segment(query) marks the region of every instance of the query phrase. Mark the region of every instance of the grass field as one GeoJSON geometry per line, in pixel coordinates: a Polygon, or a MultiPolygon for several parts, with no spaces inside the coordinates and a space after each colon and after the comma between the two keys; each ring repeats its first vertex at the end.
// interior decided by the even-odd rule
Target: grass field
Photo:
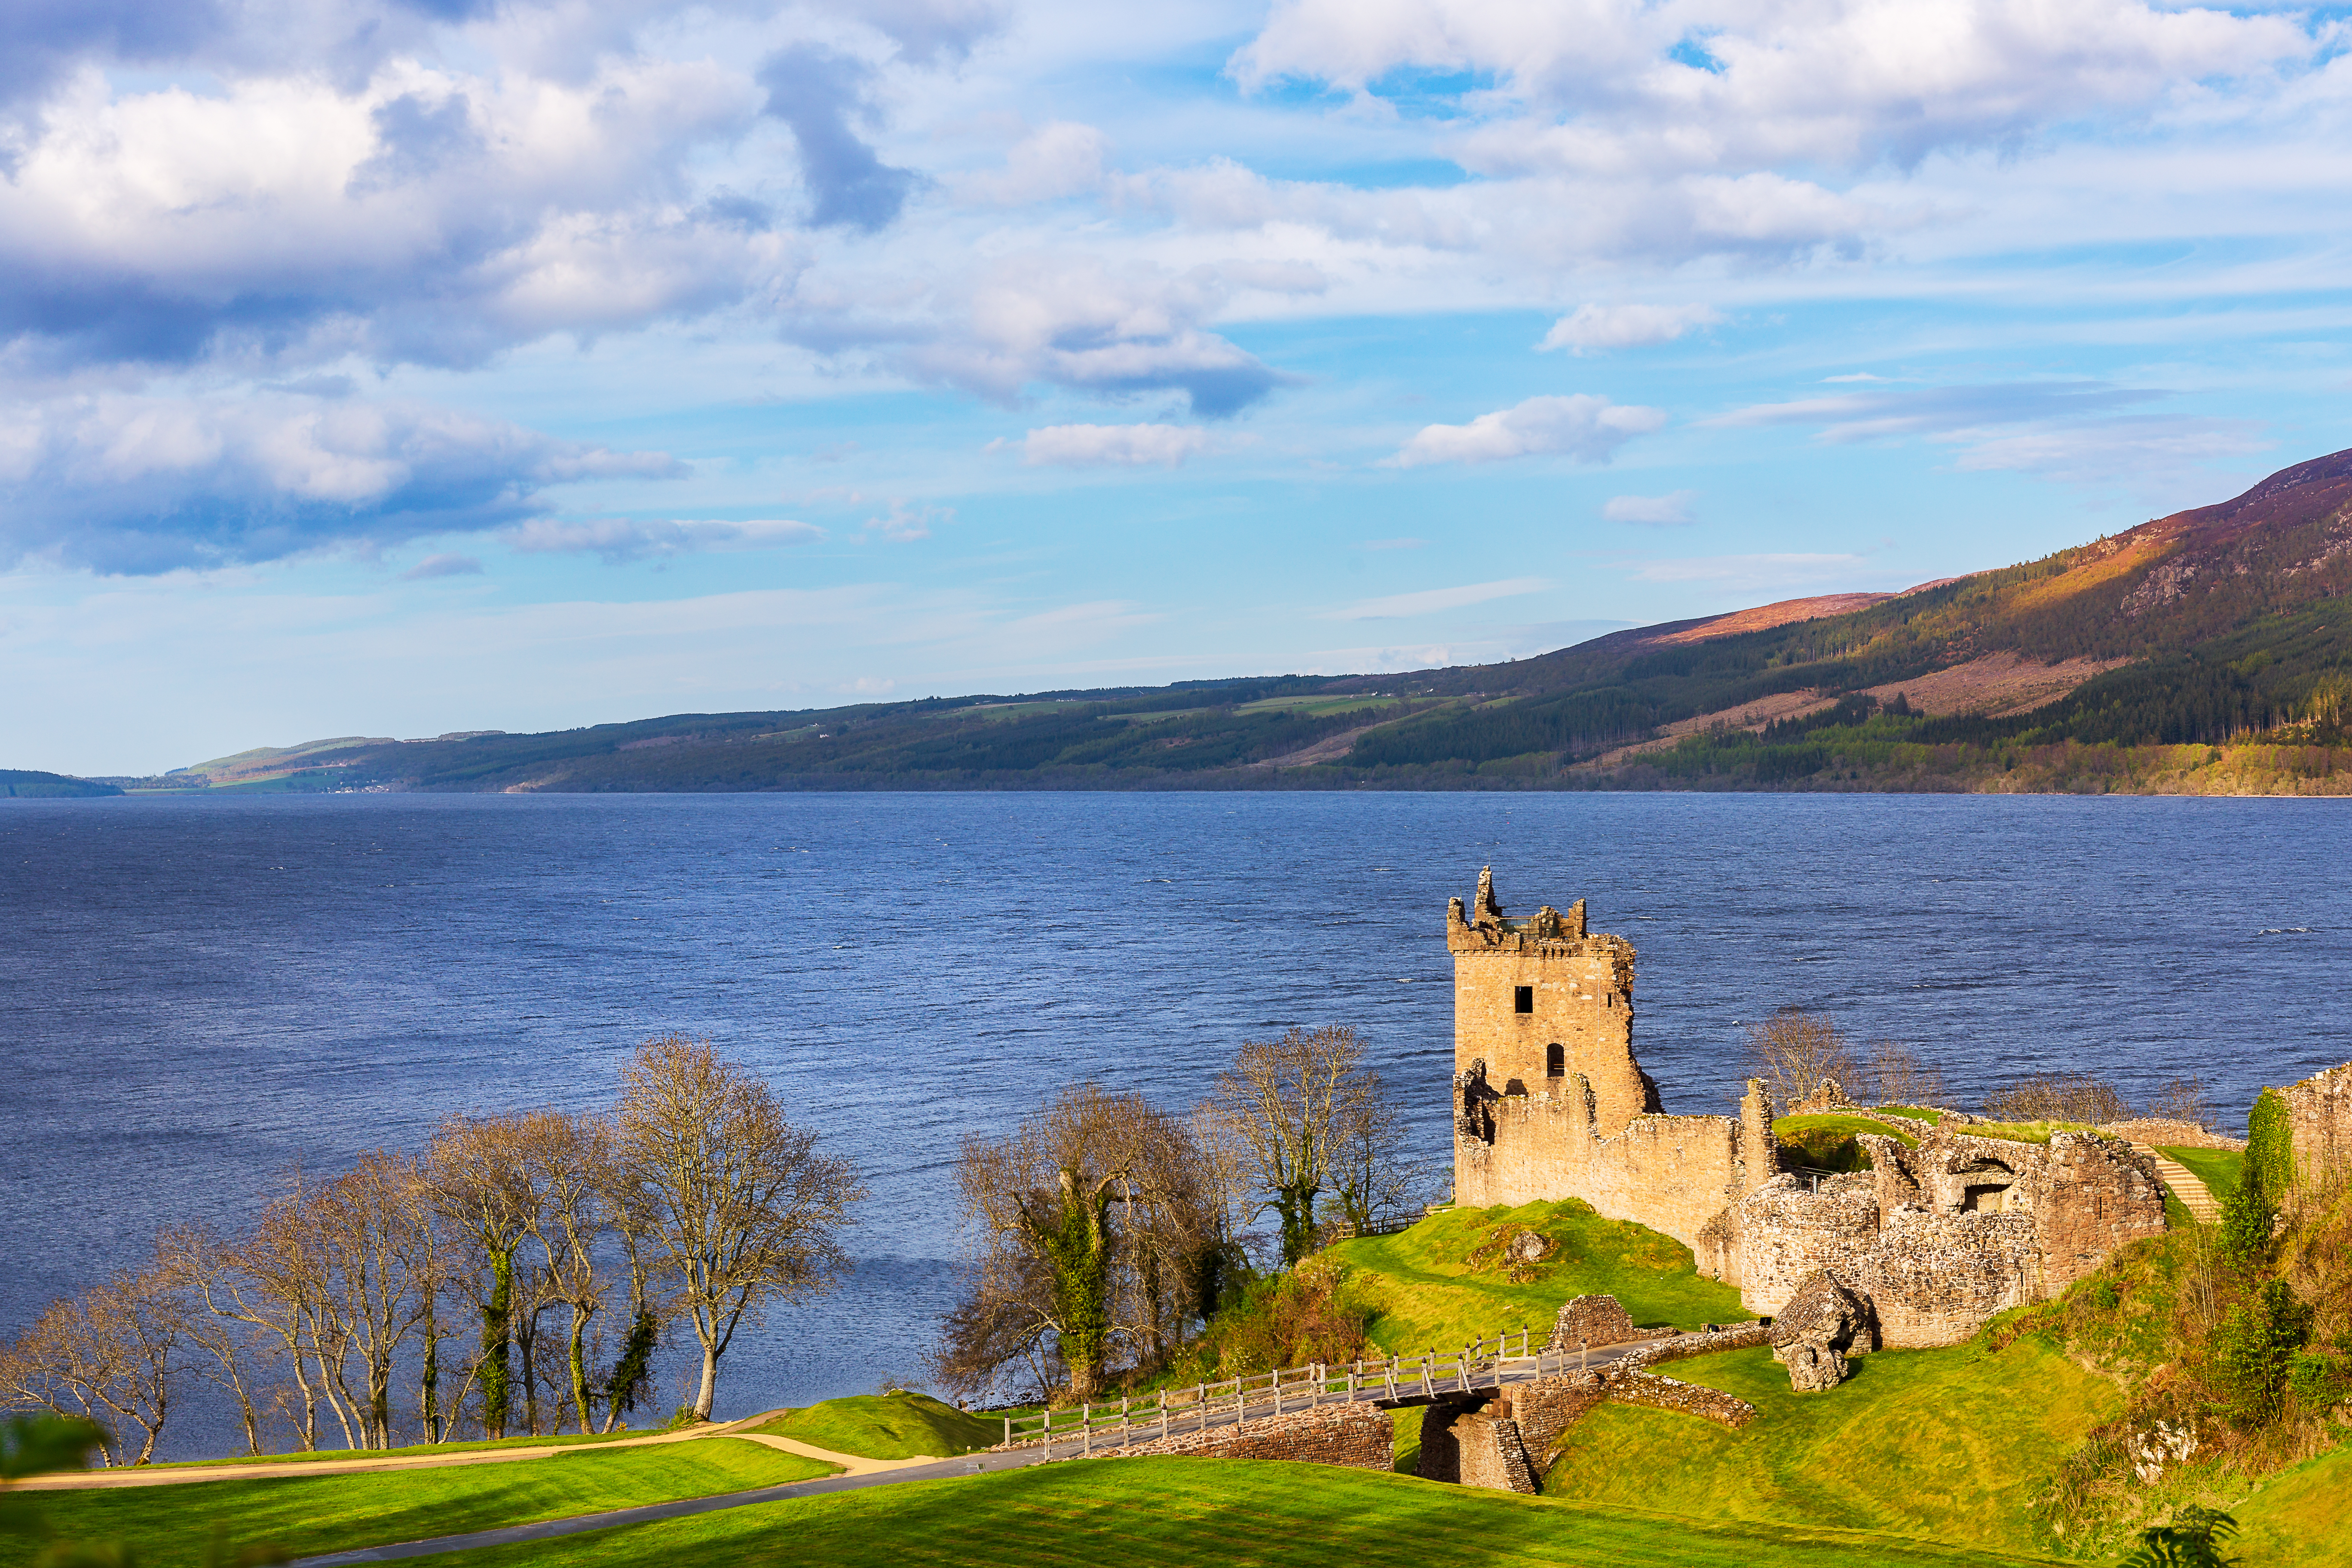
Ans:
{"type": "Polygon", "coordinates": [[[1696,1521],[1648,1512],[1455,1488],[1374,1472],[1271,1462],[1157,1458],[1070,1464],[809,1498],[528,1546],[473,1552],[436,1560],[438,1568],[862,1568],[928,1563],[974,1568],[1154,1568],[1212,1563],[1220,1568],[1301,1568],[1344,1563],[1357,1568],[1559,1564],[1591,1568],[1846,1568],[1865,1563],[1901,1568],[2042,1561],[1814,1526],[1696,1521]]]}
{"type": "Polygon", "coordinates": [[[174,1468],[311,1463],[465,1453],[509,1448],[586,1446],[646,1436],[647,1432],[622,1429],[610,1434],[558,1435],[411,1446],[389,1450],[324,1449],[308,1453],[288,1453],[171,1462],[152,1468],[174,1468]]]}
{"type": "Polygon", "coordinates": [[[752,1430],[793,1439],[836,1452],[879,1459],[903,1459],[919,1456],[950,1457],[982,1449],[1003,1439],[1003,1419],[971,1415],[928,1394],[898,1393],[889,1394],[844,1397],[788,1412],[752,1430]]]}
{"type": "MultiPolygon", "coordinates": [[[[236,1545],[268,1541],[302,1556],[679,1499],[749,1489],[833,1473],[835,1468],[735,1438],[710,1438],[639,1448],[575,1453],[508,1463],[362,1474],[211,1481],[157,1487],[28,1494],[28,1500],[60,1535],[80,1540],[120,1539],[129,1544],[142,1568],[193,1568],[203,1562],[211,1531],[223,1528],[236,1545]]],[[[9,1568],[31,1561],[33,1542],[0,1536],[0,1565],[9,1568]]]]}
{"type": "Polygon", "coordinates": [[[2041,1550],[2026,1508],[2061,1462],[2098,1424],[2122,1412],[2114,1384],[2083,1370],[2038,1340],[2021,1340],[1998,1353],[1968,1345],[1937,1351],[1883,1352],[1861,1359],[1850,1382],[1826,1394],[1794,1394],[1786,1372],[1761,1348],[1677,1362],[1662,1370],[1681,1380],[1723,1389],[1758,1406],[1759,1417],[1737,1432],[1681,1414],[1604,1405],[1569,1431],[1546,1488],[1604,1503],[1683,1513],[1698,1519],[1793,1522],[1807,1521],[2027,1553],[2041,1550]]]}
{"type": "Polygon", "coordinates": [[[2242,1533],[2231,1544],[2233,1553],[2246,1563],[2287,1568],[2352,1568],[2352,1446],[2304,1461],[2265,1479],[2258,1492],[2228,1509],[2242,1525],[2242,1533]]]}
{"type": "Polygon", "coordinates": [[[1601,1218],[1582,1202],[1570,1200],[1506,1208],[1446,1210],[1398,1235],[1344,1241],[1328,1253],[1346,1268],[1350,1289],[1374,1310],[1370,1336],[1382,1351],[1399,1354],[1456,1348],[1474,1338],[1526,1326],[1543,1338],[1563,1302],[1580,1294],[1616,1295],[1638,1324],[1681,1326],[1747,1320],[1737,1289],[1698,1276],[1688,1247],[1644,1226],[1601,1218]],[[1514,1271],[1501,1256],[1501,1244],[1521,1229],[1535,1230],[1553,1243],[1554,1254],[1543,1263],[1514,1271]]]}
{"type": "Polygon", "coordinates": [[[2165,1147],[2158,1152],[2185,1167],[2203,1184],[2217,1201],[2236,1185],[2244,1157],[2244,1152],[2212,1148],[2165,1147]]]}

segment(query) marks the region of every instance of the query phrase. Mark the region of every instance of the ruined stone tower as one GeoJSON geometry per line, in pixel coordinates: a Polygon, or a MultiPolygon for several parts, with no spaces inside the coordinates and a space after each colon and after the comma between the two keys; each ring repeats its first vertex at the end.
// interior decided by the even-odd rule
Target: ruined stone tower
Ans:
{"type": "Polygon", "coordinates": [[[1663,1115],[1655,1084],[1640,1067],[1633,1047],[1634,948],[1622,937],[1589,932],[1581,900],[1563,913],[1548,906],[1526,921],[1508,921],[1497,902],[1488,868],[1468,910],[1458,898],[1449,901],[1446,939],[1455,964],[1455,1199],[1466,1207],[1581,1197],[1602,1215],[1648,1225],[1692,1246],[1702,1271],[1738,1281],[1737,1200],[1778,1173],[1769,1105],[1753,1084],[1740,1117],[1663,1115]]]}

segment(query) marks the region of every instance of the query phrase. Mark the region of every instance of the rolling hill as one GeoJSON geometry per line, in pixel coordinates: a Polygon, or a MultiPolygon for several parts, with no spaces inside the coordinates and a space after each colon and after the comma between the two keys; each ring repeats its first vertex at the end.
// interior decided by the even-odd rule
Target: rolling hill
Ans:
{"type": "Polygon", "coordinates": [[[1720,788],[2352,794],[2352,450],[2284,468],[2232,500],[2178,513],[2033,562],[1925,584],[1897,595],[1836,595],[1624,631],[1528,660],[1375,676],[1265,678],[753,713],[688,714],[546,734],[467,733],[416,742],[355,738],[243,753],[166,777],[215,788],[583,792],[1027,788],[1720,788]]]}

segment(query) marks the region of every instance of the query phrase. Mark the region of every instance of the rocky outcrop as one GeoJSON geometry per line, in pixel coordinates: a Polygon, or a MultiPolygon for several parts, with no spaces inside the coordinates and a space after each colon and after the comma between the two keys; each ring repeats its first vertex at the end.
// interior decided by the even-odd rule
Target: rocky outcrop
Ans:
{"type": "Polygon", "coordinates": [[[1823,1270],[1808,1275],[1769,1331],[1774,1358],[1789,1370],[1792,1388],[1799,1392],[1817,1392],[1833,1388],[1851,1373],[1846,1353],[1857,1344],[1869,1349],[1871,1311],[1867,1300],[1823,1270]]]}

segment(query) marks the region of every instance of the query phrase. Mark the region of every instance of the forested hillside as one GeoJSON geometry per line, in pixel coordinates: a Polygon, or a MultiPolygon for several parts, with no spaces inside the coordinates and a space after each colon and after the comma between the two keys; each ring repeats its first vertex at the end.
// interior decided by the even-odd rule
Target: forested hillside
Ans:
{"type": "Polygon", "coordinates": [[[416,742],[359,739],[247,752],[146,784],[205,788],[629,791],[962,788],[1587,788],[2033,789],[2335,793],[2352,790],[2352,450],[2286,468],[2231,501],[2173,515],[2042,559],[1887,595],[1844,595],[1627,631],[1529,660],[1381,676],[1271,678],[869,705],[824,710],[687,715],[536,735],[470,734],[416,742]]]}

